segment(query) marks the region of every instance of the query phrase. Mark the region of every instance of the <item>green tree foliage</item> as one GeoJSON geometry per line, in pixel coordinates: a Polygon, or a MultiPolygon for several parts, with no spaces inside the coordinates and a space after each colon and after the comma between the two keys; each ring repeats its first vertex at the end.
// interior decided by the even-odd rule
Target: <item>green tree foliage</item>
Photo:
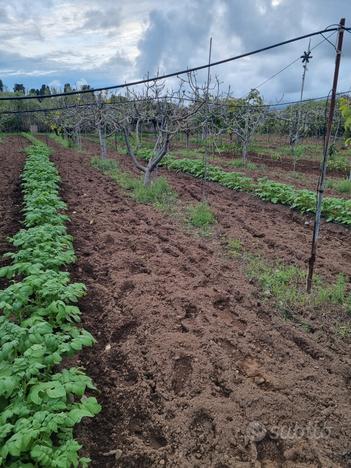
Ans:
{"type": "Polygon", "coordinates": [[[13,88],[15,93],[25,94],[25,88],[23,84],[16,83],[13,88]]]}
{"type": "Polygon", "coordinates": [[[72,91],[72,87],[71,87],[70,83],[65,83],[64,86],[64,93],[68,93],[72,91]]]}
{"type": "Polygon", "coordinates": [[[40,95],[50,95],[51,93],[49,86],[45,84],[42,84],[41,88],[40,89],[40,95]]]}
{"type": "Polygon", "coordinates": [[[235,99],[232,98],[227,100],[227,106],[226,125],[230,134],[235,134],[241,149],[243,159],[246,160],[248,149],[256,132],[263,123],[267,114],[267,110],[265,107],[261,107],[264,103],[263,99],[260,93],[257,89],[252,89],[245,98],[235,99]]]}
{"type": "Polygon", "coordinates": [[[346,144],[350,145],[351,143],[351,100],[346,98],[344,98],[340,100],[340,108],[342,115],[344,119],[344,126],[346,134],[347,139],[346,140],[346,144]]]}

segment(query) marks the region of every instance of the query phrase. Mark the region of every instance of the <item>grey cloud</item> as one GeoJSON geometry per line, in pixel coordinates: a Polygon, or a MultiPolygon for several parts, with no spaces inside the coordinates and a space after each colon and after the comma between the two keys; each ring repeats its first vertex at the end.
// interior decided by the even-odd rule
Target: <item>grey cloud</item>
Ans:
{"type": "Polygon", "coordinates": [[[9,18],[7,13],[4,7],[0,7],[0,24],[5,24],[9,22],[9,18]]]}
{"type": "Polygon", "coordinates": [[[208,48],[208,42],[212,20],[212,11],[215,9],[216,1],[202,0],[197,0],[190,3],[178,1],[178,7],[168,11],[158,10],[153,10],[149,16],[149,25],[143,38],[139,43],[139,47],[140,55],[137,62],[137,68],[139,72],[144,74],[147,72],[154,73],[159,69],[175,69],[189,63],[199,49],[208,48]]]}
{"type": "Polygon", "coordinates": [[[110,8],[106,10],[96,9],[90,10],[86,13],[85,17],[85,21],[81,29],[95,30],[115,29],[120,25],[121,21],[121,14],[119,9],[110,8]]]}

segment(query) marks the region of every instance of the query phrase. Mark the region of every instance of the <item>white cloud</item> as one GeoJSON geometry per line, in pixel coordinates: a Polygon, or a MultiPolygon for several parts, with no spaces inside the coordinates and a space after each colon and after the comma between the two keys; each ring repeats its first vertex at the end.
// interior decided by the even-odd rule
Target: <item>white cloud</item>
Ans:
{"type": "MultiPolygon", "coordinates": [[[[49,78],[53,82],[73,84],[82,77],[93,86],[109,85],[144,76],[147,72],[154,73],[159,69],[166,72],[206,63],[208,59],[208,38],[213,37],[213,60],[218,60],[314,30],[321,29],[346,14],[345,7],[349,1],[343,0],[243,0],[179,0],[175,3],[158,0],[131,0],[127,2],[116,0],[32,0],[29,7],[28,0],[18,0],[11,2],[0,0],[0,78],[9,82],[10,87],[14,81],[23,82],[29,87],[39,86],[49,78]]],[[[212,77],[216,74],[240,96],[301,55],[308,43],[302,42],[218,67],[211,71],[212,77]]],[[[334,61],[334,52],[329,44],[324,44],[314,51],[306,83],[306,95],[322,95],[329,91],[334,61]]],[[[298,92],[301,76],[301,64],[297,63],[262,87],[265,97],[273,100],[285,93],[286,98],[293,97],[298,92]]],[[[340,87],[351,87],[347,72],[350,65],[351,51],[350,35],[345,36],[345,51],[341,70],[340,87]]],[[[319,37],[312,40],[312,45],[320,41],[319,37]]]]}

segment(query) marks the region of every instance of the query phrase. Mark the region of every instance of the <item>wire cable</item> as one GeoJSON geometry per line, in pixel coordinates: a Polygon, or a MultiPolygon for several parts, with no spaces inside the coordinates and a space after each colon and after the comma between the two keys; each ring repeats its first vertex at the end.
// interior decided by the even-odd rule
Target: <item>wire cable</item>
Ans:
{"type": "MultiPolygon", "coordinates": [[[[229,107],[233,105],[237,108],[272,108],[286,106],[308,102],[327,100],[330,95],[312,98],[308,98],[303,100],[299,100],[270,104],[254,105],[219,102],[210,103],[210,106],[215,107],[229,107]]],[[[26,109],[13,111],[6,111],[0,112],[0,115],[11,115],[31,113],[41,113],[72,109],[77,108],[82,108],[98,106],[99,104],[95,102],[90,102],[92,103],[76,104],[51,108],[26,109]]],[[[129,100],[125,100],[113,103],[109,102],[103,103],[103,106],[120,106],[118,105],[138,102],[144,102],[161,99],[170,100],[174,99],[196,103],[202,103],[203,101],[189,98],[161,96],[162,97],[129,100]]],[[[336,93],[337,96],[350,95],[351,91],[345,91],[336,93]]]]}
{"type": "MultiPolygon", "coordinates": [[[[257,89],[261,87],[284,71],[297,62],[300,61],[301,57],[298,57],[287,65],[274,74],[270,77],[261,82],[260,84],[253,88],[257,89]]],[[[328,37],[324,37],[325,36],[321,33],[322,37],[323,35],[323,39],[316,44],[316,45],[311,48],[311,51],[314,50],[327,40],[329,43],[329,38],[333,36],[336,32],[337,31],[333,31],[328,37]]]]}

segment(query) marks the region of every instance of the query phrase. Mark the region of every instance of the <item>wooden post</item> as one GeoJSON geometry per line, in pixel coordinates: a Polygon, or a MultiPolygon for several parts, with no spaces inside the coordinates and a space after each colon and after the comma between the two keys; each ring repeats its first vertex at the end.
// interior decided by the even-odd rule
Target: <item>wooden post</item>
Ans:
{"type": "Polygon", "coordinates": [[[323,158],[321,166],[321,170],[317,190],[317,196],[316,211],[311,248],[311,254],[309,259],[309,263],[307,279],[307,293],[311,292],[314,268],[316,258],[318,241],[320,229],[321,213],[323,198],[325,187],[327,166],[329,154],[329,146],[336,101],[336,95],[339,72],[343,40],[345,22],[345,18],[341,18],[339,25],[338,36],[336,54],[334,76],[328,119],[325,137],[323,153],[323,158]]]}

